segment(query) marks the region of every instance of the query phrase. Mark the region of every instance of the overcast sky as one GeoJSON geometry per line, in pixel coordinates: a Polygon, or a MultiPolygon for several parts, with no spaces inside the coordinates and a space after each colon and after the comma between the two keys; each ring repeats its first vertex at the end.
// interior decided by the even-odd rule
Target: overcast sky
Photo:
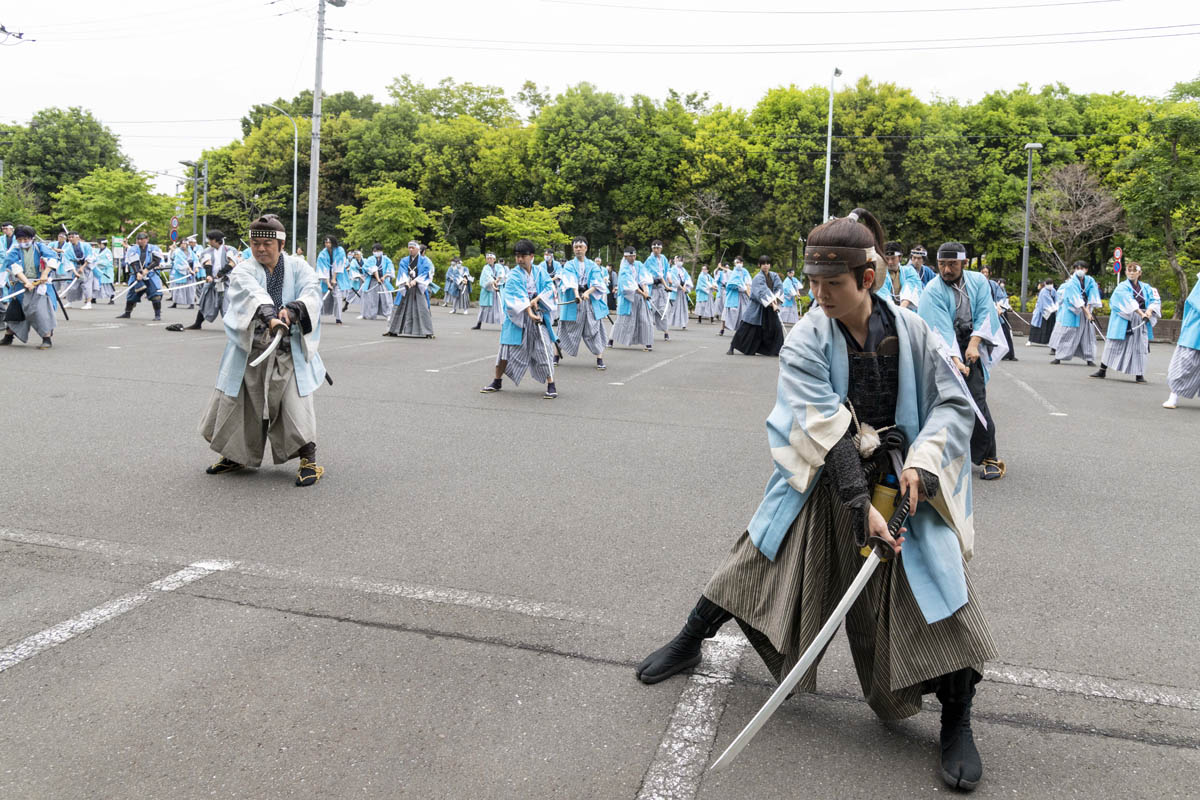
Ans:
{"type": "MultiPolygon", "coordinates": [[[[867,0],[866,7],[897,12],[863,11],[857,3],[772,0],[441,0],[419,3],[396,0],[348,0],[345,8],[328,7],[324,81],[326,92],[348,90],[385,100],[387,83],[404,72],[430,85],[443,78],[499,85],[512,95],[528,78],[556,93],[582,80],[624,95],[643,93],[660,99],[668,89],[708,91],[712,101],[749,109],[775,85],[826,85],[835,65],[843,70],[839,85],[866,76],[908,87],[926,101],[942,96],[971,101],[992,90],[1060,82],[1077,92],[1119,92],[1160,97],[1176,82],[1200,76],[1200,5],[1193,0],[867,0]],[[1041,40],[1052,45],[978,47],[1041,40]],[[1062,44],[1063,39],[1091,39],[1086,43],[1062,44]]],[[[125,0],[121,2],[0,0],[0,24],[35,41],[0,47],[0,70],[5,86],[0,121],[27,123],[34,111],[49,106],[87,107],[121,137],[121,146],[139,169],[181,175],[178,161],[241,136],[237,120],[253,103],[291,96],[314,83],[316,0],[125,0]]],[[[158,175],[159,190],[174,192],[176,179],[158,175]]]]}

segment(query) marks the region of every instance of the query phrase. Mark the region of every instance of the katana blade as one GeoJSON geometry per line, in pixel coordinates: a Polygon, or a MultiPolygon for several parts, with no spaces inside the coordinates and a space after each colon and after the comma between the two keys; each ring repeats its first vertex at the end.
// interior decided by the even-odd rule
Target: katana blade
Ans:
{"type": "Polygon", "coordinates": [[[709,769],[716,771],[722,769],[730,764],[771,717],[816,660],[845,618],[850,608],[864,589],[880,562],[879,556],[873,549],[844,596],[807,650],[763,706],[709,769]]]}
{"type": "Polygon", "coordinates": [[[249,364],[250,367],[256,367],[266,359],[278,346],[283,336],[283,330],[278,330],[273,339],[267,348],[263,352],[263,353],[249,364]]]}
{"type": "Polygon", "coordinates": [[[12,293],[0,297],[0,303],[16,297],[20,295],[25,293],[26,290],[23,288],[12,293]]]}

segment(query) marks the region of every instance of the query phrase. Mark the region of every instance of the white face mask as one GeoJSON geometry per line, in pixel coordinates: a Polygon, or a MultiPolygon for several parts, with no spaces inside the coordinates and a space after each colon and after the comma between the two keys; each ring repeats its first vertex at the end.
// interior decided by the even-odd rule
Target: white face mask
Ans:
{"type": "Polygon", "coordinates": [[[1076,270],[1074,274],[1078,277],[1082,277],[1082,276],[1086,275],[1086,270],[1085,270],[1080,269],[1076,270]]]}
{"type": "Polygon", "coordinates": [[[22,241],[18,242],[18,246],[23,249],[29,249],[32,245],[32,241],[22,241]]]}
{"type": "Polygon", "coordinates": [[[373,251],[373,255],[377,258],[381,257],[382,255],[382,251],[373,251]]]}

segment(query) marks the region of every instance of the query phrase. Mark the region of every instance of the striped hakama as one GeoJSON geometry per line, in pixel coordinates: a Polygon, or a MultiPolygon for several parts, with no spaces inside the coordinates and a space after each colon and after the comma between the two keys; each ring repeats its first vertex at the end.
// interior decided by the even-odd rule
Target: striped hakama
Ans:
{"type": "Polygon", "coordinates": [[[687,295],[681,288],[676,294],[676,300],[670,303],[667,315],[666,322],[668,326],[682,329],[686,329],[689,319],[689,309],[687,295]]]}
{"type": "Polygon", "coordinates": [[[504,374],[518,386],[528,371],[536,381],[545,383],[553,380],[553,353],[550,338],[544,324],[536,323],[533,328],[537,335],[531,335],[530,325],[525,326],[521,345],[500,345],[496,363],[506,362],[504,374]]]}
{"type": "MultiPolygon", "coordinates": [[[[198,430],[215,452],[236,462],[252,467],[262,465],[265,444],[270,444],[272,463],[277,464],[296,458],[304,445],[315,440],[316,424],[312,394],[300,396],[297,386],[291,351],[283,343],[261,364],[255,367],[247,366],[238,397],[230,397],[219,389],[214,390],[198,430]]],[[[255,336],[249,357],[251,362],[260,355],[270,342],[265,336],[255,336]]]]}
{"type": "Polygon", "coordinates": [[[564,353],[573,357],[578,355],[580,343],[584,343],[589,351],[597,357],[603,356],[606,340],[602,319],[597,320],[590,302],[586,302],[580,310],[577,320],[561,320],[559,326],[559,345],[564,353]]]}
{"type": "Polygon", "coordinates": [[[372,279],[371,286],[362,293],[362,315],[363,319],[371,320],[381,318],[387,318],[390,313],[395,294],[386,290],[384,285],[372,279]]]}
{"type": "Polygon", "coordinates": [[[584,320],[586,313],[579,313],[576,320],[560,319],[558,331],[559,346],[566,355],[577,356],[580,344],[583,338],[584,320]]]}
{"type": "MultiPolygon", "coordinates": [[[[838,498],[828,479],[822,476],[797,518],[773,562],[765,557],[743,532],[703,592],[706,597],[733,615],[777,681],[788,673],[813,640],[863,564],[851,527],[851,515],[838,498]]],[[[845,626],[857,674],[867,702],[879,717],[888,721],[911,716],[920,711],[925,682],[969,666],[982,673],[983,663],[997,655],[995,643],[975,599],[969,573],[967,577],[968,602],[947,619],[927,624],[899,563],[894,558],[880,565],[846,617],[845,626]]],[[[816,663],[798,684],[799,691],[816,691],[816,663]]]]}
{"type": "Polygon", "coordinates": [[[1193,349],[1182,345],[1177,345],[1170,363],[1167,376],[1168,387],[1171,392],[1186,398],[1193,398],[1200,395],[1200,350],[1193,349]]]}
{"type": "Polygon", "coordinates": [[[697,302],[694,311],[696,315],[700,319],[714,319],[721,315],[721,309],[719,305],[719,301],[709,295],[706,299],[702,299],[697,294],[697,302]]]}
{"type": "Polygon", "coordinates": [[[668,316],[669,318],[668,295],[662,284],[652,286],[650,301],[650,315],[654,326],[657,330],[665,332],[669,330],[668,316]]]}
{"type": "Polygon", "coordinates": [[[46,294],[27,291],[17,297],[11,298],[5,311],[4,322],[8,329],[23,343],[27,342],[31,329],[41,337],[46,337],[51,335],[56,326],[56,313],[47,288],[46,294]]]}
{"type": "Polygon", "coordinates": [[[647,347],[652,347],[654,330],[651,320],[652,313],[645,298],[640,294],[635,294],[631,302],[631,314],[622,316],[618,316],[612,332],[612,338],[615,344],[623,346],[641,345],[647,347]]]}
{"type": "Polygon", "coordinates": [[[401,300],[400,304],[393,307],[388,329],[389,333],[401,336],[428,337],[433,335],[432,314],[424,293],[419,287],[408,288],[401,300]]]}
{"type": "Polygon", "coordinates": [[[1050,347],[1054,352],[1054,357],[1062,361],[1068,361],[1074,358],[1078,357],[1088,361],[1094,361],[1096,348],[1095,335],[1091,325],[1086,318],[1080,315],[1079,325],[1075,327],[1067,327],[1061,324],[1062,318],[1058,319],[1049,342],[1050,347]]]}
{"type": "Polygon", "coordinates": [[[480,305],[477,320],[479,324],[490,324],[503,325],[503,314],[499,302],[498,293],[492,305],[480,305]]]}
{"type": "Polygon", "coordinates": [[[469,314],[469,310],[471,306],[470,286],[461,287],[454,300],[452,313],[456,313],[460,312],[465,315],[469,314]]]}
{"type": "Polygon", "coordinates": [[[1141,324],[1130,323],[1124,339],[1108,339],[1105,345],[1101,362],[1108,368],[1133,376],[1144,375],[1150,350],[1147,325],[1140,319],[1141,324]]]}
{"type": "Polygon", "coordinates": [[[328,290],[324,295],[320,315],[333,315],[336,321],[341,321],[343,296],[340,288],[335,282],[330,284],[328,290]]]}
{"type": "Polygon", "coordinates": [[[112,283],[104,283],[100,281],[99,272],[93,269],[92,282],[92,296],[96,301],[114,298],[115,290],[112,283]]]}
{"type": "Polygon", "coordinates": [[[796,306],[783,305],[778,313],[780,322],[786,324],[796,324],[799,320],[799,314],[796,306]]]}

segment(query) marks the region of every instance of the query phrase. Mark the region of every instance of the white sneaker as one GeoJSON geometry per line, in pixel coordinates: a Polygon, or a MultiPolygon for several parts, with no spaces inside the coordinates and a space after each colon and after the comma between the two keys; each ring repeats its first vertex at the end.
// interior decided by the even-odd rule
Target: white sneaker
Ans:
{"type": "Polygon", "coordinates": [[[1027,339],[1025,343],[1026,348],[1027,347],[1032,346],[1032,342],[1027,339]]]}
{"type": "Polygon", "coordinates": [[[83,307],[82,305],[82,310],[88,310],[92,308],[92,304],[91,302],[87,302],[83,307]]]}
{"type": "Polygon", "coordinates": [[[364,317],[363,315],[359,315],[358,314],[357,319],[361,320],[365,318],[364,317]]]}

